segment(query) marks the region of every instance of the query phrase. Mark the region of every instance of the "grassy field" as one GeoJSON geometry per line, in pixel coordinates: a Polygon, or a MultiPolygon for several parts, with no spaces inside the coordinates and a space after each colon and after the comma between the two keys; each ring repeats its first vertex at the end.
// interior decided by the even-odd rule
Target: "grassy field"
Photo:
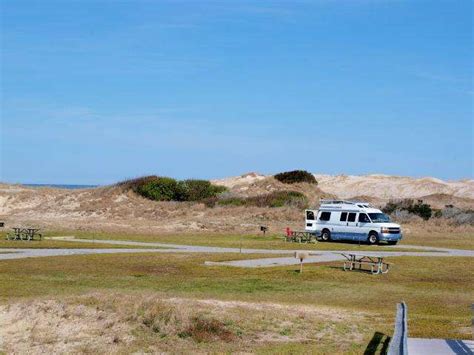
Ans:
{"type": "Polygon", "coordinates": [[[451,248],[474,250],[474,228],[470,226],[466,226],[466,228],[460,228],[446,229],[443,227],[429,226],[425,228],[418,226],[408,228],[410,229],[402,243],[408,246],[409,244],[416,245],[451,248]]]}
{"type": "MultiPolygon", "coordinates": [[[[67,341],[48,331],[54,323],[60,328],[71,326],[71,333],[75,334],[76,324],[82,324],[81,329],[93,329],[77,341],[75,351],[90,353],[109,351],[128,353],[145,349],[152,352],[181,350],[185,352],[232,352],[238,350],[265,353],[376,353],[386,346],[392,333],[396,302],[406,301],[409,308],[409,328],[411,337],[472,338],[470,304],[474,298],[474,271],[472,258],[394,257],[388,261],[395,264],[388,274],[375,276],[366,273],[341,271],[342,262],[305,265],[303,274],[299,274],[295,266],[250,269],[203,265],[205,261],[220,261],[266,257],[271,255],[213,254],[146,254],[87,255],[10,260],[0,261],[0,306],[6,315],[12,314],[12,320],[23,319],[29,335],[16,341],[16,346],[40,344],[46,352],[67,351],[57,345],[67,341]],[[86,343],[84,339],[99,339],[94,343],[86,343]],[[53,310],[50,314],[46,319],[44,309],[53,310]],[[37,325],[28,331],[30,322],[37,325]],[[106,347],[97,348],[96,343],[106,347]]],[[[109,233],[60,231],[47,233],[47,236],[74,235],[78,238],[128,240],[196,245],[271,249],[360,250],[394,250],[387,246],[373,246],[343,243],[294,244],[283,242],[280,236],[232,235],[136,235],[109,233]]],[[[403,242],[409,251],[410,244],[473,248],[472,237],[467,233],[449,234],[449,238],[414,230],[403,242]]],[[[103,244],[65,242],[60,240],[46,240],[39,242],[12,242],[0,240],[0,248],[27,247],[67,248],[128,247],[103,244]]]]}
{"type": "Polygon", "coordinates": [[[65,241],[44,239],[40,241],[37,240],[33,241],[17,241],[5,240],[5,238],[0,235],[0,249],[5,248],[49,248],[54,249],[65,248],[72,249],[81,248],[79,249],[88,248],[96,249],[99,248],[121,248],[132,249],[136,248],[143,249],[151,248],[154,249],[158,247],[146,246],[139,246],[117,245],[101,243],[73,243],[65,241]]]}
{"type": "MultiPolygon", "coordinates": [[[[341,262],[306,265],[303,274],[297,274],[295,266],[257,269],[247,269],[212,266],[204,266],[204,261],[218,261],[248,258],[248,255],[228,254],[189,255],[127,254],[123,255],[93,255],[43,258],[2,261],[0,272],[0,297],[3,302],[22,299],[53,298],[71,295],[82,295],[94,292],[111,292],[115,294],[152,294],[159,298],[207,299],[293,305],[309,305],[317,307],[328,307],[342,314],[354,312],[364,314],[356,323],[358,336],[344,350],[358,352],[364,349],[376,332],[387,335],[391,334],[396,303],[404,299],[409,306],[410,336],[418,337],[470,338],[470,306],[474,297],[474,269],[465,267],[473,261],[468,258],[426,258],[400,257],[391,259],[396,265],[388,275],[374,276],[365,273],[341,271],[341,262]]],[[[270,342],[256,345],[259,350],[308,351],[318,345],[311,341],[306,343],[270,342]]],[[[324,342],[325,348],[337,347],[336,337],[324,342]]],[[[225,343],[223,349],[232,350],[232,344],[225,343]]],[[[341,323],[341,329],[350,324],[341,323]]]]}
{"type": "MultiPolygon", "coordinates": [[[[355,243],[347,242],[290,243],[284,241],[282,235],[268,234],[266,236],[253,234],[251,235],[217,234],[202,233],[198,234],[168,234],[154,235],[85,231],[60,231],[47,233],[48,236],[74,235],[78,238],[99,240],[104,239],[150,242],[157,242],[161,243],[229,247],[236,248],[279,249],[298,250],[302,249],[309,250],[357,250],[388,251],[395,250],[390,246],[383,244],[373,246],[363,243],[353,242],[355,243]]],[[[424,233],[419,231],[415,231],[406,236],[399,244],[406,251],[415,250],[410,248],[411,245],[417,245],[454,248],[474,249],[474,239],[470,232],[449,233],[449,238],[445,238],[443,233],[436,234],[435,232],[424,233]]]]}

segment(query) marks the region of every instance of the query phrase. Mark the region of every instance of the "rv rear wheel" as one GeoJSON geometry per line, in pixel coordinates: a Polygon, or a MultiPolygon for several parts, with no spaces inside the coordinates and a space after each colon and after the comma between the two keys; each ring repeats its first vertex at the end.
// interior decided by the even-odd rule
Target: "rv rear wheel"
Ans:
{"type": "Polygon", "coordinates": [[[374,245],[378,243],[378,237],[377,233],[373,232],[372,231],[369,235],[368,239],[368,243],[372,245],[374,245]]]}
{"type": "Polygon", "coordinates": [[[330,231],[326,229],[322,231],[322,233],[321,237],[322,241],[330,241],[331,237],[330,235],[330,231]]]}

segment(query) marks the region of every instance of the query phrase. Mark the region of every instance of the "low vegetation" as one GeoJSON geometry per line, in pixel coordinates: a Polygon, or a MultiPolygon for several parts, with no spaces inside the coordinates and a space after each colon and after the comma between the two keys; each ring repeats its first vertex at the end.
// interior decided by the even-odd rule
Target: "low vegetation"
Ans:
{"type": "Polygon", "coordinates": [[[317,184],[317,182],[314,176],[310,173],[304,170],[294,170],[296,171],[283,172],[275,175],[274,178],[279,181],[286,184],[303,183],[317,184]]]}
{"type": "MultiPolygon", "coordinates": [[[[326,307],[288,306],[271,303],[188,299],[190,298],[164,297],[148,291],[135,292],[123,291],[119,293],[104,291],[89,293],[79,296],[61,296],[53,300],[36,300],[28,302],[16,302],[7,306],[0,305],[3,319],[8,321],[0,331],[5,352],[28,353],[33,346],[37,352],[46,353],[176,353],[179,348],[179,353],[249,353],[265,351],[283,353],[288,347],[308,353],[312,350],[328,353],[356,350],[360,353],[370,337],[369,320],[364,314],[342,310],[334,310],[326,307]]],[[[383,323],[381,318],[370,319],[371,325],[383,323]]]]}
{"type": "Polygon", "coordinates": [[[151,248],[156,249],[155,247],[145,246],[123,245],[106,244],[98,242],[97,240],[93,240],[89,243],[84,242],[80,243],[74,243],[62,240],[57,240],[47,239],[31,241],[17,240],[5,240],[5,233],[0,233],[0,248],[13,248],[36,249],[60,249],[64,248],[73,249],[81,249],[85,248],[92,249],[112,249],[110,248],[117,249],[133,249],[137,248],[139,249],[146,248],[144,249],[151,248]]]}
{"type": "Polygon", "coordinates": [[[214,185],[210,182],[206,180],[201,180],[191,179],[179,181],[169,177],[149,176],[139,178],[125,181],[117,185],[132,190],[136,193],[148,199],[156,201],[180,201],[203,202],[209,207],[213,207],[217,205],[226,206],[244,206],[267,207],[285,207],[306,208],[308,205],[308,199],[303,193],[295,191],[276,191],[266,194],[248,197],[232,196],[225,196],[226,187],[214,185]]]}
{"type": "Polygon", "coordinates": [[[474,210],[464,210],[451,205],[447,205],[442,209],[435,209],[421,200],[419,200],[415,203],[413,199],[405,199],[403,200],[389,201],[383,209],[384,212],[393,216],[396,221],[404,222],[416,221],[416,218],[421,218],[426,221],[433,218],[445,220],[454,225],[474,225],[474,210]]]}
{"type": "MultiPolygon", "coordinates": [[[[118,255],[82,255],[61,257],[3,260],[0,272],[0,312],[5,325],[0,330],[4,352],[26,352],[34,346],[38,352],[51,353],[63,352],[88,353],[174,352],[177,348],[188,353],[266,352],[271,353],[362,353],[367,350],[384,348],[392,331],[396,303],[404,299],[409,307],[411,337],[470,338],[470,304],[474,295],[471,285],[474,281],[474,271],[466,267],[472,258],[452,257],[392,257],[387,261],[395,263],[390,272],[379,277],[360,272],[343,272],[340,262],[305,265],[304,274],[297,273],[298,265],[250,269],[203,265],[205,261],[221,261],[275,256],[236,254],[127,254],[118,255]]],[[[169,243],[264,248],[292,247],[318,249],[383,249],[344,243],[321,243],[314,245],[286,243],[276,236],[184,235],[104,235],[94,233],[94,239],[114,239],[152,241],[169,243]]],[[[451,227],[466,232],[446,234],[447,228],[440,218],[407,226],[404,243],[473,248],[471,227],[451,227]]]]}
{"type": "Polygon", "coordinates": [[[443,218],[457,225],[463,225],[465,224],[474,225],[474,210],[465,210],[457,208],[452,205],[447,205],[444,209],[435,211],[435,217],[443,218]]]}
{"type": "Polygon", "coordinates": [[[200,201],[215,197],[226,190],[226,188],[222,186],[217,186],[212,184],[206,180],[191,179],[180,181],[169,177],[149,176],[139,178],[125,181],[118,184],[120,186],[131,189],[138,194],[146,198],[157,201],[200,201]]]}
{"type": "Polygon", "coordinates": [[[296,191],[277,191],[265,194],[249,197],[231,197],[218,200],[217,199],[213,202],[223,206],[245,206],[268,207],[274,208],[277,207],[285,207],[285,206],[303,209],[308,206],[308,199],[304,194],[296,191]]]}
{"type": "Polygon", "coordinates": [[[384,213],[391,214],[401,211],[405,211],[409,213],[420,217],[426,220],[430,219],[432,215],[432,209],[429,204],[425,204],[422,200],[418,200],[415,204],[412,199],[405,199],[398,201],[389,201],[383,209],[384,213]]]}
{"type": "MultiPolygon", "coordinates": [[[[217,339],[224,343],[228,340],[248,339],[252,338],[252,322],[238,331],[225,315],[192,312],[186,307],[177,307],[190,313],[183,321],[174,321],[174,312],[160,306],[155,310],[150,306],[139,307],[141,296],[150,292],[159,304],[159,299],[178,298],[209,300],[210,304],[217,304],[217,300],[225,302],[254,302],[280,305],[331,308],[336,318],[343,314],[367,314],[357,324],[363,325],[364,337],[352,341],[359,346],[366,346],[374,332],[380,331],[388,335],[393,331],[392,327],[396,303],[405,300],[410,308],[410,335],[414,337],[470,338],[470,307],[474,293],[471,286],[474,281],[474,271],[466,267],[472,258],[450,257],[394,257],[389,260],[395,264],[388,274],[375,277],[364,272],[343,272],[341,262],[322,264],[307,264],[303,274],[297,273],[299,266],[287,266],[249,269],[204,265],[204,261],[217,261],[234,260],[240,258],[240,254],[200,255],[173,254],[167,255],[150,253],[137,255],[84,255],[48,258],[37,258],[3,261],[0,273],[0,297],[2,301],[29,299],[54,299],[63,295],[79,295],[89,292],[108,292],[118,295],[128,293],[132,295],[132,306],[118,309],[130,309],[132,318],[158,339],[163,335],[172,337],[182,335],[184,339],[205,343],[209,339],[217,339]],[[371,321],[375,318],[379,319],[376,324],[371,321]]],[[[327,327],[330,321],[327,317],[320,320],[319,327],[309,326],[311,333],[317,336],[317,329],[333,329],[332,336],[324,337],[324,330],[320,335],[328,342],[335,344],[345,339],[349,329],[327,327]]],[[[300,335],[290,323],[287,330],[280,329],[286,341],[298,341],[300,335]]],[[[263,322],[265,329],[282,325],[285,317],[278,321],[263,322]]],[[[302,316],[307,316],[310,312],[305,310],[302,316]]],[[[271,313],[278,314],[275,307],[271,313]]],[[[233,324],[241,325],[237,319],[233,324]]]]}

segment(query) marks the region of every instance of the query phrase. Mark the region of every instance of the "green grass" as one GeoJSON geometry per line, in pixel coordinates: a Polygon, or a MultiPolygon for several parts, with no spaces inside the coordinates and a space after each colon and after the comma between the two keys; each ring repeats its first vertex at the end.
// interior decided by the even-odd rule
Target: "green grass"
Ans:
{"type": "Polygon", "coordinates": [[[35,297],[53,297],[63,294],[80,294],[93,291],[110,290],[117,292],[154,292],[165,297],[179,297],[285,303],[327,306],[364,312],[382,317],[386,322],[386,328],[373,330],[387,334],[391,332],[396,303],[405,300],[409,306],[410,335],[416,337],[470,338],[469,328],[471,319],[470,306],[474,297],[474,270],[465,266],[473,263],[471,258],[437,258],[407,257],[391,258],[395,265],[388,274],[376,276],[365,273],[341,271],[341,262],[325,264],[306,265],[303,274],[296,273],[296,266],[250,269],[202,265],[207,260],[214,261],[233,260],[250,256],[234,254],[230,255],[140,254],[120,255],[92,255],[27,259],[2,261],[0,271],[0,299],[6,300],[35,297]]]}
{"type": "Polygon", "coordinates": [[[115,248],[138,249],[146,249],[148,248],[155,249],[158,247],[146,246],[118,245],[92,242],[92,238],[90,243],[84,243],[86,242],[77,243],[67,242],[69,241],[56,240],[44,239],[40,241],[37,240],[33,241],[17,241],[5,240],[4,237],[0,236],[0,248],[18,248],[22,249],[24,248],[28,249],[32,248],[45,249],[57,249],[61,248],[76,249],[92,248],[93,249],[104,248],[108,249],[115,248]]]}
{"type": "Polygon", "coordinates": [[[73,231],[66,232],[62,232],[52,232],[48,233],[49,236],[60,235],[74,235],[79,239],[112,240],[149,242],[203,246],[214,246],[234,248],[257,249],[305,250],[347,250],[360,251],[364,250],[375,251],[419,251],[411,248],[409,244],[400,243],[407,247],[399,250],[385,244],[372,246],[367,244],[361,243],[335,242],[301,243],[285,242],[282,235],[240,235],[218,234],[175,234],[153,235],[116,233],[73,231]]]}
{"type": "MultiPolygon", "coordinates": [[[[57,298],[95,293],[122,295],[141,295],[152,294],[158,297],[171,298],[211,299],[329,307],[335,311],[361,313],[358,332],[363,336],[347,348],[347,343],[344,352],[362,353],[367,346],[378,351],[392,334],[396,303],[404,300],[408,303],[410,337],[455,338],[467,339],[471,337],[471,303],[474,298],[472,258],[448,257],[394,257],[387,260],[395,264],[388,274],[375,276],[366,273],[341,271],[342,262],[305,265],[303,275],[296,272],[298,266],[288,266],[251,269],[204,265],[204,261],[222,261],[275,256],[273,255],[219,254],[127,254],[88,255],[8,260],[0,261],[0,302],[45,298],[57,298]],[[377,337],[383,340],[373,342],[377,337]]],[[[300,244],[284,242],[280,236],[203,234],[191,235],[135,235],[115,233],[77,232],[49,232],[46,236],[73,235],[79,238],[127,240],[195,245],[272,249],[351,250],[395,250],[391,247],[336,243],[300,244]]],[[[260,353],[280,353],[284,354],[320,352],[331,353],[341,352],[338,341],[349,331],[349,325],[342,323],[332,330],[338,336],[319,342],[285,342],[257,344],[251,350],[260,353]]],[[[467,233],[446,234],[436,231],[428,233],[409,233],[402,243],[409,250],[411,244],[473,249],[472,236],[467,233]]],[[[57,240],[45,240],[40,242],[0,241],[0,247],[46,247],[50,248],[129,247],[104,244],[76,243],[57,240]]],[[[206,344],[196,344],[198,351],[237,351],[236,344],[222,347],[206,344]]],[[[139,351],[156,342],[152,336],[144,339],[139,348],[130,350],[139,351]]],[[[295,336],[290,329],[282,328],[280,335],[295,336]]],[[[247,317],[245,327],[253,327],[247,317]]]]}
{"type": "Polygon", "coordinates": [[[406,234],[406,238],[401,242],[408,247],[410,244],[415,245],[450,248],[474,250],[474,235],[472,230],[469,230],[461,232],[457,231],[458,232],[445,231],[442,227],[436,228],[431,227],[432,230],[426,231],[414,231],[406,234]]]}

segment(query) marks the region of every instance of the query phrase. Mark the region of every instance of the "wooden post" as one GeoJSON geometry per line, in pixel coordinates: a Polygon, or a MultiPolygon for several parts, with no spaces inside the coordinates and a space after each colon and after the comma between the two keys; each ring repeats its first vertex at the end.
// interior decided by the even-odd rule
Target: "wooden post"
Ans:
{"type": "Polygon", "coordinates": [[[300,261],[300,275],[303,271],[303,260],[307,258],[308,257],[308,253],[306,252],[295,252],[295,258],[299,259],[300,261]]]}

